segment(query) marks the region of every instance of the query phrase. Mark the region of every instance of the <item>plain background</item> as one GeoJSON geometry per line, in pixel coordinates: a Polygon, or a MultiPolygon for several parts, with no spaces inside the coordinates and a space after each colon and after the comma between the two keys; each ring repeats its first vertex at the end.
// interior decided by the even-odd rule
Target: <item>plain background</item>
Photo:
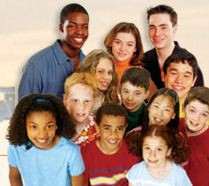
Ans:
{"type": "MultiPolygon", "coordinates": [[[[152,48],[148,35],[148,29],[146,17],[146,8],[160,4],[166,4],[172,6],[178,14],[178,29],[175,37],[182,47],[186,48],[196,56],[203,73],[205,81],[205,86],[209,86],[208,66],[209,52],[209,0],[192,0],[188,1],[176,0],[82,0],[73,1],[65,0],[0,0],[0,83],[0,87],[16,87],[16,92],[21,75],[21,69],[31,55],[53,43],[60,35],[58,29],[60,11],[66,4],[74,2],[82,4],[87,10],[90,16],[89,33],[89,37],[83,48],[85,54],[96,48],[104,48],[103,41],[108,31],[116,24],[123,21],[128,22],[132,22],[139,28],[141,35],[145,51],[152,48]]],[[[8,143],[5,139],[5,135],[8,121],[0,123],[0,185],[8,186],[8,168],[6,156],[6,151],[8,143]]]]}

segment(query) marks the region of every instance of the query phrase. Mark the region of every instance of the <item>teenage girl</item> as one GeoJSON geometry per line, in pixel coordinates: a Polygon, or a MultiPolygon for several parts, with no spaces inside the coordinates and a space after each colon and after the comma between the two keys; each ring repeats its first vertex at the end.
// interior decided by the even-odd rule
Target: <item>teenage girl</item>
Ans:
{"type": "Polygon", "coordinates": [[[65,185],[79,186],[83,184],[83,177],[84,167],[79,148],[74,143],[69,140],[75,133],[75,127],[62,101],[58,98],[54,96],[46,94],[31,94],[33,95],[23,97],[16,107],[11,119],[7,137],[10,143],[8,150],[9,172],[9,177],[11,186],[28,185],[32,186],[43,185],[60,185],[67,186],[65,185]]]}
{"type": "Polygon", "coordinates": [[[112,56],[103,50],[99,49],[94,49],[85,57],[82,63],[80,63],[76,71],[79,72],[87,72],[92,73],[97,83],[97,87],[98,91],[97,95],[95,99],[95,104],[93,110],[95,114],[97,110],[103,103],[116,103],[116,105],[119,101],[117,91],[117,85],[118,81],[117,78],[117,74],[115,68],[114,60],[112,56]]]}
{"type": "Polygon", "coordinates": [[[189,154],[188,146],[185,140],[177,131],[170,128],[164,125],[150,125],[148,128],[144,128],[139,141],[138,152],[143,157],[143,161],[139,163],[134,165],[128,172],[126,176],[129,182],[129,186],[143,186],[147,185],[152,186],[158,186],[167,185],[178,186],[182,185],[186,186],[190,186],[192,185],[185,171],[178,164],[186,160],[189,154]]]}

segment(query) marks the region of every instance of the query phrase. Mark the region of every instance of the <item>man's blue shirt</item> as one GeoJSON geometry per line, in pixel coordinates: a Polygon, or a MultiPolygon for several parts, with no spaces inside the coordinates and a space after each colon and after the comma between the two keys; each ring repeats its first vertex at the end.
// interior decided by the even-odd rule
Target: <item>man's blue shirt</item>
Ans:
{"type": "MultiPolygon", "coordinates": [[[[54,44],[46,48],[35,54],[30,58],[26,64],[23,69],[23,74],[20,83],[18,91],[18,101],[22,97],[34,93],[47,93],[52,94],[61,98],[63,98],[64,90],[64,83],[66,78],[74,72],[73,62],[70,60],[64,52],[59,43],[58,39],[54,44]]],[[[83,61],[84,55],[80,50],[79,58],[79,62],[83,61]]]]}

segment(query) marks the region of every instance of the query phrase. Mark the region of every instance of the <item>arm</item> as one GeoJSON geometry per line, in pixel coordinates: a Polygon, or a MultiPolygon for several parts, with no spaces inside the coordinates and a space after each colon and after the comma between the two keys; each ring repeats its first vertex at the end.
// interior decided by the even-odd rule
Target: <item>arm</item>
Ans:
{"type": "Polygon", "coordinates": [[[75,176],[71,176],[71,182],[72,186],[84,186],[84,176],[82,173],[81,175],[75,176]]]}
{"type": "Polygon", "coordinates": [[[13,186],[23,186],[23,185],[20,173],[18,169],[14,167],[9,166],[9,175],[10,185],[13,186]]]}

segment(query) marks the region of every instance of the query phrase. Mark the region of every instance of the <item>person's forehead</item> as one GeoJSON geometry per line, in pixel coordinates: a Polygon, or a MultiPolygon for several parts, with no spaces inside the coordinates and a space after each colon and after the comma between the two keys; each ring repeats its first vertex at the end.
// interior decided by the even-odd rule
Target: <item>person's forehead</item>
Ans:
{"type": "Polygon", "coordinates": [[[191,65],[190,67],[190,64],[186,61],[180,61],[178,62],[173,62],[169,64],[171,65],[169,65],[167,70],[169,71],[174,70],[178,71],[179,72],[186,73],[186,72],[194,74],[193,73],[193,69],[191,65]]]}

